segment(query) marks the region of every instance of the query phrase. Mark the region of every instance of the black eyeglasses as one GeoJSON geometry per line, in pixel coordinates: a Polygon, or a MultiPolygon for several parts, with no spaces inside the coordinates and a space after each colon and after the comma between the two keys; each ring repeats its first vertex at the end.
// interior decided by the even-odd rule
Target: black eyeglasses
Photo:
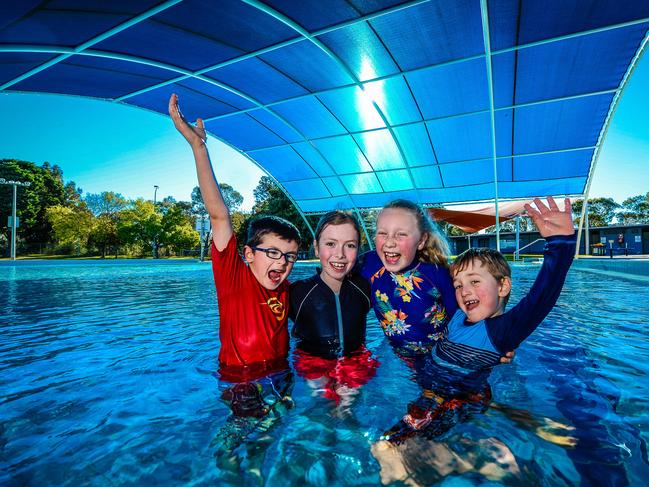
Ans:
{"type": "Polygon", "coordinates": [[[278,260],[284,257],[287,263],[295,263],[298,259],[297,253],[284,253],[277,249],[273,248],[268,248],[252,247],[253,250],[257,251],[261,251],[265,253],[270,259],[278,260]]]}

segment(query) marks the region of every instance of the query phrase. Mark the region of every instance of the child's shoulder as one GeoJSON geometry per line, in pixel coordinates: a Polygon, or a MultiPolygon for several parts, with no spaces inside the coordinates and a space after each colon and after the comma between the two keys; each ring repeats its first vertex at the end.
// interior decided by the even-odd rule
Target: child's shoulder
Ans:
{"type": "Polygon", "coordinates": [[[380,263],[380,259],[376,250],[371,250],[366,252],[365,252],[358,257],[358,261],[362,263],[366,262],[367,261],[379,261],[380,263]]]}
{"type": "Polygon", "coordinates": [[[371,287],[369,281],[355,269],[348,275],[346,280],[351,283],[354,287],[358,289],[364,293],[369,295],[371,287]]]}
{"type": "Polygon", "coordinates": [[[378,254],[375,250],[371,250],[366,252],[359,256],[356,268],[360,270],[361,275],[366,278],[367,278],[383,266],[378,254]]]}

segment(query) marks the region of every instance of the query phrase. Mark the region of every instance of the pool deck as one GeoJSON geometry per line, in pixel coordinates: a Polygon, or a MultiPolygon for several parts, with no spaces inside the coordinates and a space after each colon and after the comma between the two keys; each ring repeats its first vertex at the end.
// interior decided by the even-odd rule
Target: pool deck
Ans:
{"type": "Polygon", "coordinates": [[[625,277],[635,277],[649,279],[649,255],[636,255],[632,256],[615,256],[612,258],[608,257],[590,256],[581,256],[573,262],[573,267],[582,270],[597,272],[614,273],[622,275],[625,277]]]}

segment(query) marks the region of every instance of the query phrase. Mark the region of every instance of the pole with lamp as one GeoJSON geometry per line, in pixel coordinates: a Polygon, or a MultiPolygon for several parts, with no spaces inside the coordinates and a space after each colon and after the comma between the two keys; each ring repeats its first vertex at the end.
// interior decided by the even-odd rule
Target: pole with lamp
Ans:
{"type": "MultiPolygon", "coordinates": [[[[157,234],[153,236],[152,245],[152,255],[154,259],[158,259],[157,246],[157,234]]],[[[156,206],[157,191],[160,187],[158,185],[154,185],[154,197],[153,199],[154,213],[157,213],[156,206]]]]}
{"type": "Polygon", "coordinates": [[[17,186],[29,187],[32,184],[29,182],[22,182],[18,181],[6,180],[4,178],[0,178],[0,185],[13,185],[13,192],[12,215],[10,218],[10,223],[12,231],[11,248],[11,260],[16,260],[16,236],[17,228],[19,224],[18,219],[16,214],[17,204],[17,186]]]}

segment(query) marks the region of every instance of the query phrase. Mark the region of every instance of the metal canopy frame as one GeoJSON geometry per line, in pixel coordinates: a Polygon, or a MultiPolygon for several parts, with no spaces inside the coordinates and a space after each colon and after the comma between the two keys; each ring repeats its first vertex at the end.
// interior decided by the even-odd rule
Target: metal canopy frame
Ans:
{"type": "Polygon", "coordinates": [[[500,224],[498,202],[499,202],[498,189],[497,145],[496,136],[496,130],[493,81],[492,58],[490,35],[488,9],[486,0],[480,0],[482,26],[485,52],[485,56],[487,80],[487,86],[489,102],[489,110],[491,130],[491,140],[493,156],[494,193],[496,239],[497,250],[500,251],[500,224]]]}
{"type": "Polygon", "coordinates": [[[640,59],[647,49],[649,42],[649,30],[647,33],[628,67],[620,84],[616,92],[605,121],[604,126],[599,136],[594,152],[585,190],[583,197],[583,204],[578,227],[576,249],[576,257],[578,257],[580,246],[584,220],[587,222],[586,229],[586,245],[585,249],[586,255],[588,255],[589,241],[589,235],[588,214],[587,212],[589,195],[595,169],[601,153],[601,147],[604,142],[614,115],[617,108],[632,75],[637,66],[640,59]]]}
{"type": "MultiPolygon", "coordinates": [[[[329,25],[320,23],[317,2],[298,8],[289,2],[246,0],[226,0],[218,7],[235,12],[253,9],[278,28],[275,40],[250,50],[238,45],[238,38],[224,40],[207,35],[209,41],[240,52],[198,69],[183,68],[183,51],[172,52],[172,62],[166,61],[155,51],[111,50],[101,44],[141,26],[174,26],[175,20],[200,16],[203,5],[183,0],[170,0],[136,14],[72,47],[61,38],[59,43],[26,42],[30,18],[48,8],[46,3],[7,21],[0,13],[0,92],[51,92],[52,70],[74,56],[91,57],[101,70],[104,61],[136,64],[143,70],[154,69],[146,86],[124,91],[119,73],[106,68],[115,95],[107,97],[109,102],[133,105],[165,113],[166,106],[157,99],[172,90],[190,90],[217,104],[204,119],[212,136],[233,147],[266,172],[289,197],[311,229],[305,215],[342,207],[360,214],[361,208],[381,207],[387,198],[405,197],[425,206],[436,203],[494,201],[497,213],[498,201],[549,195],[588,196],[600,149],[620,98],[647,41],[649,8],[642,3],[620,5],[610,21],[598,10],[608,8],[602,0],[584,0],[584,18],[562,16],[563,2],[500,0],[418,0],[412,1],[378,0],[369,7],[355,0],[337,0],[326,6],[329,25]],[[588,76],[597,80],[586,87],[574,84],[564,90],[559,79],[543,79],[536,92],[533,72],[517,63],[509,74],[507,53],[529,53],[533,58],[545,49],[556,49],[546,61],[549,71],[569,65],[577,72],[594,52],[614,42],[616,55],[597,60],[599,68],[588,76]],[[538,117],[566,107],[587,107],[591,112],[577,112],[565,123],[575,141],[531,145],[532,151],[519,148],[515,141],[535,140],[524,124],[514,126],[514,117],[521,109],[538,117]],[[243,77],[230,76],[227,82],[214,77],[225,69],[253,60],[284,82],[298,87],[301,93],[288,93],[270,100],[257,87],[258,96],[249,92],[243,77]],[[267,56],[302,49],[312,45],[330,64],[338,80],[310,87],[310,73],[290,74],[287,63],[267,56]],[[431,94],[412,86],[413,78],[441,76],[447,87],[459,83],[475,97],[468,109],[445,107],[441,113],[426,114],[437,86],[430,86],[431,94]],[[287,107],[305,107],[313,101],[340,130],[317,125],[306,131],[302,114],[286,111],[287,107]],[[349,90],[371,108],[374,126],[344,103],[349,90]],[[475,79],[456,79],[443,70],[464,69],[482,60],[484,69],[475,79]],[[335,148],[345,137],[358,162],[323,152],[322,143],[335,148]],[[245,148],[236,142],[236,128],[243,122],[257,130],[245,148]],[[360,76],[353,66],[367,53],[373,74],[360,76]],[[281,172],[286,149],[303,168],[281,172]],[[11,68],[15,56],[26,56],[28,69],[17,75],[11,68]],[[381,100],[367,86],[405,85],[403,93],[387,87],[381,100]],[[370,138],[392,151],[392,159],[368,146],[370,138]],[[478,128],[477,139],[488,139],[488,149],[462,134],[478,128]],[[584,120],[596,124],[596,140],[579,125],[584,120]],[[352,35],[352,44],[336,45],[335,35],[352,35]],[[526,83],[527,99],[519,100],[517,80],[526,83]],[[410,97],[413,113],[400,106],[400,96],[410,97]],[[448,33],[448,38],[431,38],[426,29],[448,33]],[[38,54],[56,54],[54,58],[33,64],[38,54]],[[498,125],[509,116],[513,118],[510,130],[498,125]],[[498,174],[509,160],[511,176],[498,174]],[[462,153],[462,144],[471,146],[464,152],[475,157],[448,156],[462,153]],[[499,144],[510,140],[511,147],[503,152],[499,144]],[[26,26],[18,36],[12,25],[26,26]],[[414,47],[399,44],[403,38],[413,42],[414,47]],[[549,164],[547,171],[533,168],[539,164],[549,164]],[[174,74],[166,80],[158,74],[166,72],[174,74]],[[422,139],[409,138],[419,129],[422,139]],[[602,45],[601,36],[615,36],[602,45]],[[257,116],[261,112],[271,117],[265,121],[257,116]],[[466,175],[466,182],[458,183],[458,175],[466,175]],[[591,155],[585,172],[584,155],[591,155]],[[310,157],[299,150],[308,146],[310,157]],[[195,80],[189,88],[182,83],[195,80]],[[477,52],[477,38],[483,41],[477,52]],[[308,29],[309,24],[325,26],[308,29]]],[[[101,15],[102,2],[90,0],[80,12],[73,1],[67,12],[70,16],[101,15]]],[[[53,92],[79,95],[77,86],[54,87],[53,92]]],[[[175,27],[186,40],[206,35],[175,27]]],[[[88,88],[81,95],[106,99],[88,88]]],[[[549,141],[552,133],[542,133],[549,141]]],[[[369,243],[370,237],[360,218],[369,243]]]]}

